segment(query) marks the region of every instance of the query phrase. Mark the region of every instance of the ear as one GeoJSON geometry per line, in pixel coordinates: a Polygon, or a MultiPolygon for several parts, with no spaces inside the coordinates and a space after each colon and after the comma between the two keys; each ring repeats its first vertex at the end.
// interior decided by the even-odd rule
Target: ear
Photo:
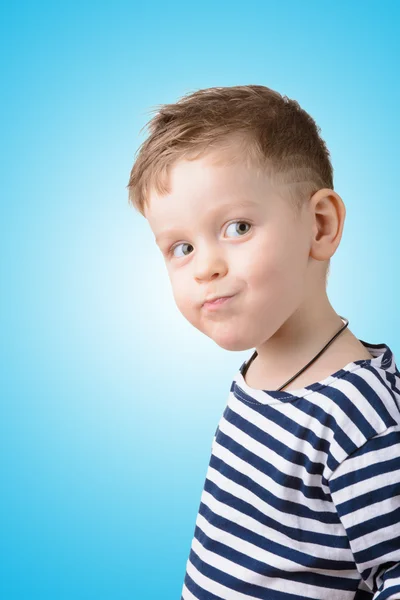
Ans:
{"type": "Polygon", "coordinates": [[[322,188],[311,197],[309,205],[312,221],[312,235],[310,251],[310,255],[317,260],[322,261],[329,260],[336,250],[341,240],[346,213],[346,209],[342,199],[334,190],[327,188],[322,188]]]}

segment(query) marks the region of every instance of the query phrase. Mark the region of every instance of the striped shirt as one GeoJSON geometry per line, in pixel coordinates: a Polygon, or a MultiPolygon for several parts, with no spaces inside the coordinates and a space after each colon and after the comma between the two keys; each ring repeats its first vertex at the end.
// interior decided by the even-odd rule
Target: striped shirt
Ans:
{"type": "Polygon", "coordinates": [[[400,375],[391,349],[385,344],[371,344],[360,340],[374,358],[352,362],[323,380],[297,390],[277,391],[260,390],[249,387],[244,378],[246,361],[241,365],[232,382],[226,406],[212,441],[211,454],[201,499],[183,585],[181,600],[259,600],[389,600],[400,599],[400,375]]]}

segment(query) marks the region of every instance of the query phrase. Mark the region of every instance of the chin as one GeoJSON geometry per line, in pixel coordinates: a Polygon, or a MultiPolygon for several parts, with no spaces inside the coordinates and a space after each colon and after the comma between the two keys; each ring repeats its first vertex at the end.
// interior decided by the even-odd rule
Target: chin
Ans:
{"type": "Polygon", "coordinates": [[[234,338],[210,336],[214,340],[217,345],[226,350],[235,352],[244,351],[254,347],[249,345],[249,343],[242,339],[234,338]]]}

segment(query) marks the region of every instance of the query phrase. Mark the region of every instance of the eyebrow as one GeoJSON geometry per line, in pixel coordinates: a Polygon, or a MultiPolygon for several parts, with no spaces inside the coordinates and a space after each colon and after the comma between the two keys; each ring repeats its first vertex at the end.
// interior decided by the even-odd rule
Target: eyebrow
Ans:
{"type": "MultiPolygon", "coordinates": [[[[212,214],[218,213],[221,211],[232,208],[241,207],[256,207],[257,205],[253,200],[246,199],[236,202],[231,202],[220,205],[219,207],[210,213],[212,214]]],[[[165,230],[155,237],[156,242],[158,242],[162,239],[178,232],[180,228],[170,228],[172,229],[165,230]]]]}

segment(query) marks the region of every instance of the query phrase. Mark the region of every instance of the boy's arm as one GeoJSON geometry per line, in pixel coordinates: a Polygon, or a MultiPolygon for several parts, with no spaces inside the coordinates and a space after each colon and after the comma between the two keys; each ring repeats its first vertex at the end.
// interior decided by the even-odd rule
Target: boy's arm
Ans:
{"type": "Polygon", "coordinates": [[[400,423],[388,428],[383,432],[367,440],[365,444],[344,460],[335,470],[329,480],[330,493],[340,519],[346,531],[357,568],[366,584],[370,588],[374,595],[372,600],[400,600],[400,423]]]}

